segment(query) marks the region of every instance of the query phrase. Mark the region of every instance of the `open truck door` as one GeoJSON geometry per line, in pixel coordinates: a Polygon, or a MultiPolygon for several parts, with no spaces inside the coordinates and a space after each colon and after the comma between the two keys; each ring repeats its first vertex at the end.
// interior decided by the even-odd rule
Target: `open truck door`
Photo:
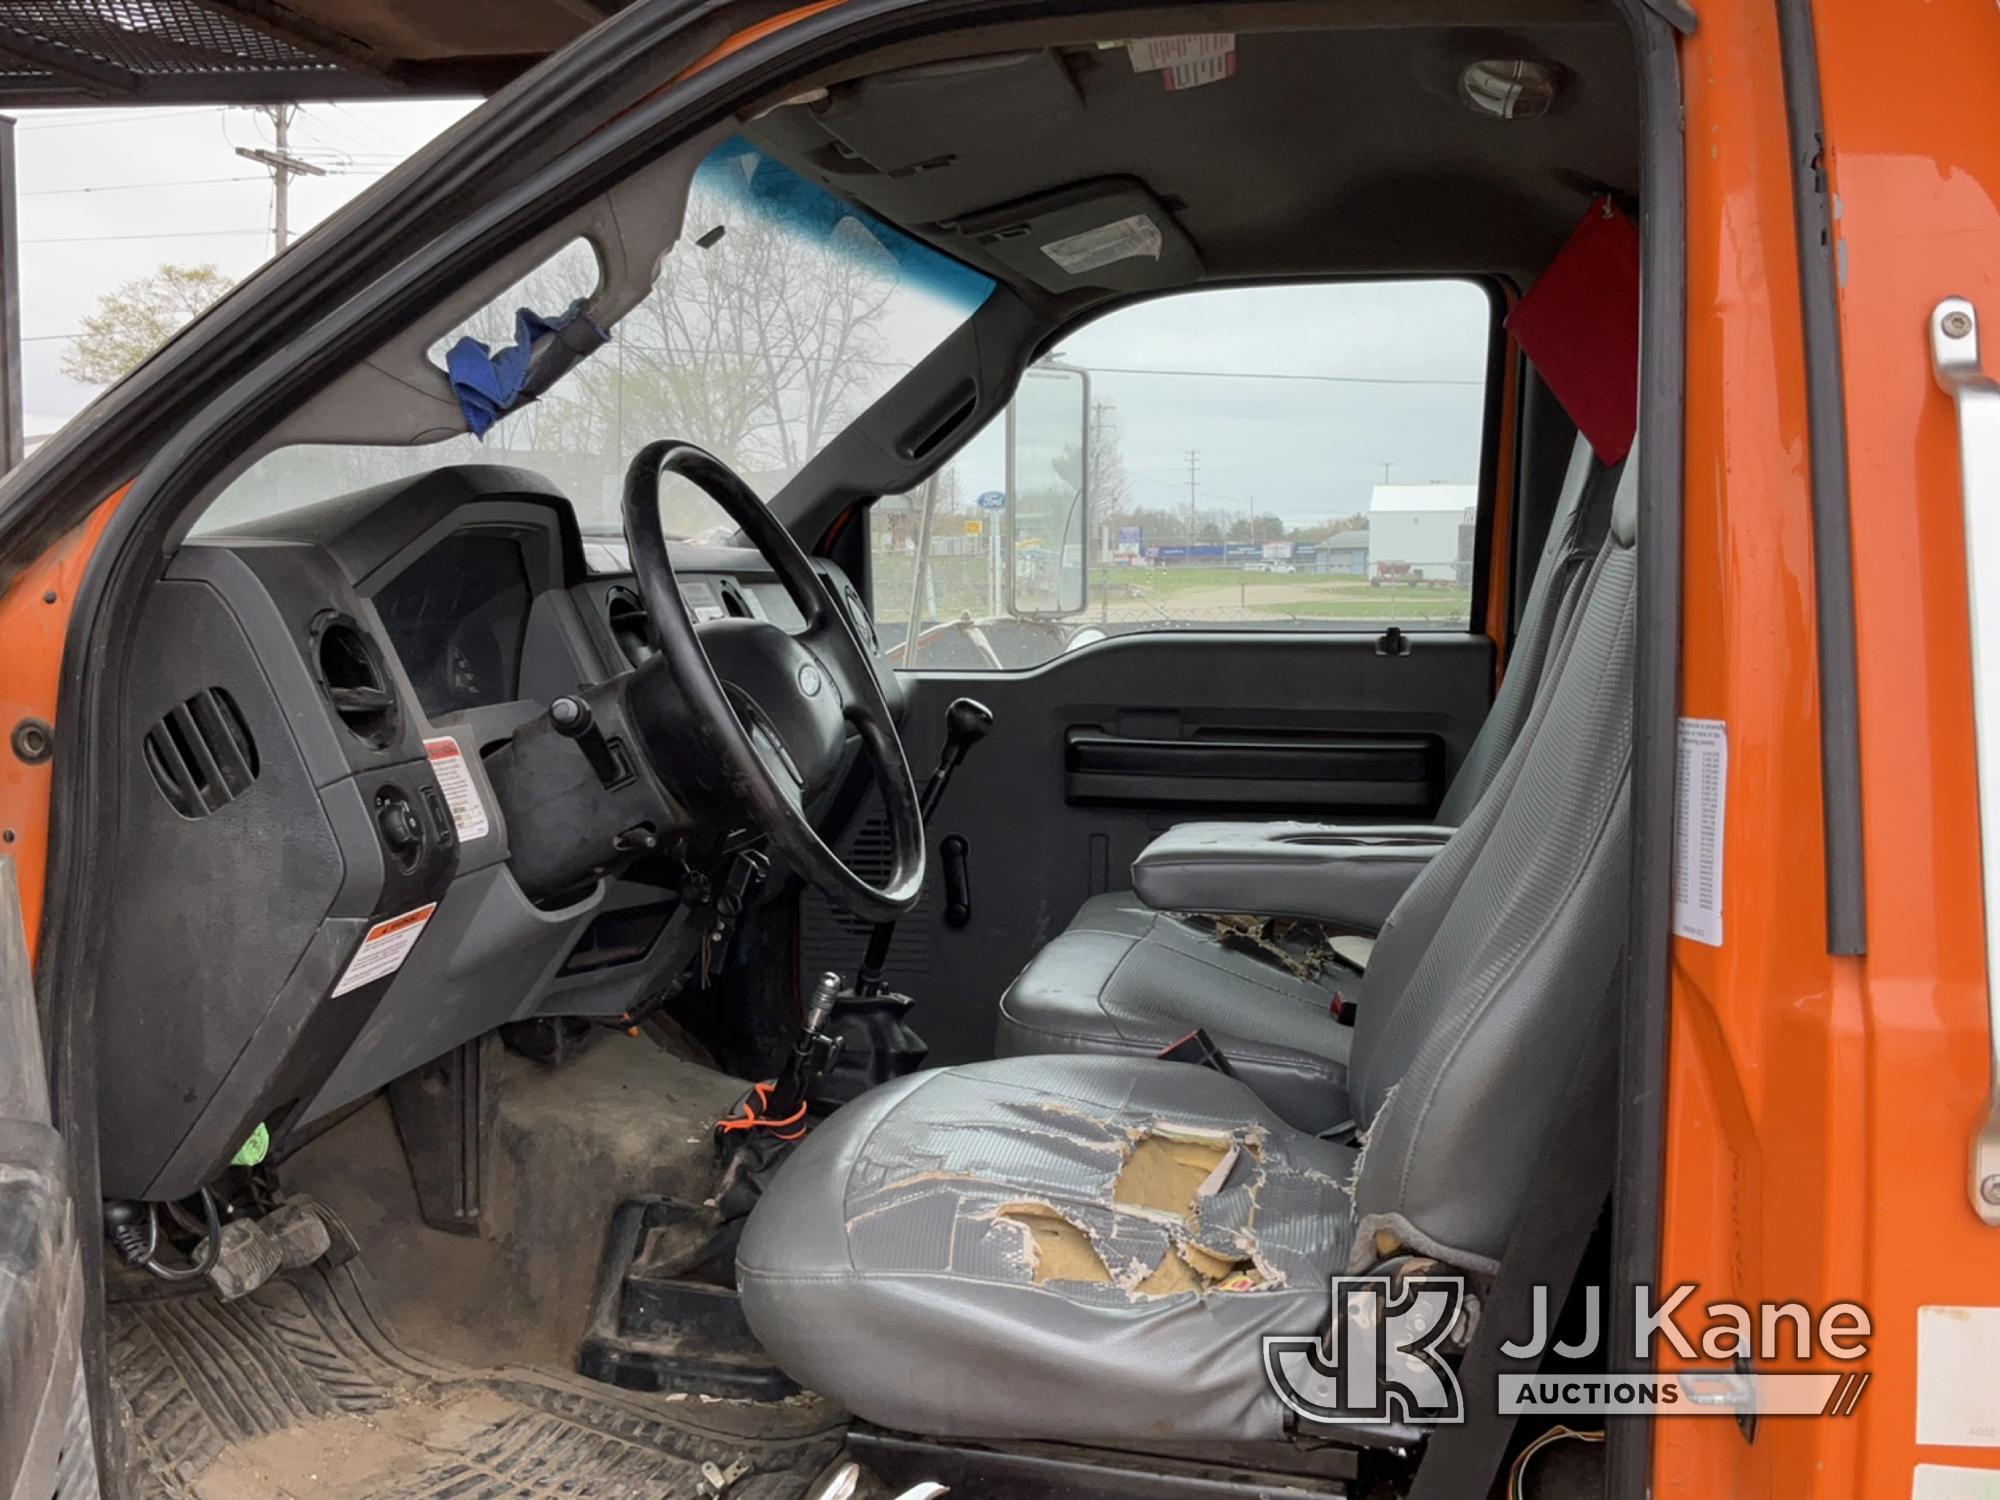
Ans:
{"type": "Polygon", "coordinates": [[[98,1494],[81,1363],[82,1276],[74,1223],[66,1146],[51,1123],[51,1102],[14,861],[0,857],[0,1493],[17,1500],[77,1500],[98,1494]]]}

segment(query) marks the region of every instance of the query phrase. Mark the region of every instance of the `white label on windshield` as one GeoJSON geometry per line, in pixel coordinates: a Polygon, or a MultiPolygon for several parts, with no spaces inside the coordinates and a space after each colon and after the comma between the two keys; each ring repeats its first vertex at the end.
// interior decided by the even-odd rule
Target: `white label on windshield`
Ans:
{"type": "Polygon", "coordinates": [[[1233,77],[1236,66],[1235,36],[1229,32],[1136,40],[1126,45],[1134,72],[1162,71],[1167,91],[1181,91],[1233,77]]]}
{"type": "Polygon", "coordinates": [[[1234,53],[1236,43],[1234,33],[1209,33],[1132,40],[1127,43],[1127,53],[1135,72],[1154,71],[1219,60],[1234,53]]]}
{"type": "Polygon", "coordinates": [[[1139,257],[1159,258],[1163,242],[1159,229],[1146,214],[1137,214],[1094,229],[1045,244],[1041,250],[1068,274],[1080,274],[1123,259],[1139,257]]]}
{"type": "Polygon", "coordinates": [[[1168,92],[1181,91],[1225,80],[1235,75],[1236,53],[1231,51],[1218,57],[1206,58],[1175,65],[1165,72],[1165,87],[1168,92]]]}
{"type": "Polygon", "coordinates": [[[413,949],[436,908],[433,902],[396,917],[376,923],[370,928],[349,964],[332,990],[332,996],[338,996],[397,972],[413,949]]]}
{"type": "Polygon", "coordinates": [[[1674,846],[1673,933],[1718,948],[1723,943],[1724,835],[1728,752],[1726,722],[1685,717],[1678,720],[1674,846]]]}
{"type": "Polygon", "coordinates": [[[454,737],[446,736],[424,740],[430,764],[453,820],[458,839],[463,842],[486,837],[490,828],[487,814],[461,747],[454,737]]]}

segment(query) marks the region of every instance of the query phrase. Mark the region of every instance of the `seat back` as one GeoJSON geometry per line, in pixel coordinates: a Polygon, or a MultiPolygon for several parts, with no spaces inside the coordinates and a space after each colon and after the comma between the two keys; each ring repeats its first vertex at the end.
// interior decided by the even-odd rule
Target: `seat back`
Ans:
{"type": "Polygon", "coordinates": [[[1619,479],[1610,528],[1559,633],[1550,678],[1517,742],[1467,823],[1399,903],[1376,948],[1350,1061],[1350,1099],[1367,1141],[1355,1182],[1355,1260],[1363,1265],[1399,1247],[1425,1252],[1467,1270],[1493,1270],[1565,1086],[1578,1068],[1603,1064],[1581,1053],[1623,947],[1627,914],[1636,581],[1637,467],[1628,461],[1619,479]]]}
{"type": "Polygon", "coordinates": [[[1515,634],[1501,686],[1438,810],[1436,822],[1454,828],[1465,822],[1494,779],[1529,717],[1553,647],[1579,579],[1600,547],[1608,517],[1617,468],[1599,463],[1586,438],[1577,435],[1557,503],[1515,634]]]}

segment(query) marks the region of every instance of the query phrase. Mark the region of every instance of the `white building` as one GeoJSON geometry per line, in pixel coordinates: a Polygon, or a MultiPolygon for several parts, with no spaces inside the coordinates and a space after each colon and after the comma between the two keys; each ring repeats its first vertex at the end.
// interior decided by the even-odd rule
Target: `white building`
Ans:
{"type": "Polygon", "coordinates": [[[1373,487],[1370,505],[1368,573],[1371,580],[1397,580],[1450,583],[1469,579],[1472,560],[1470,541],[1473,535],[1477,499],[1476,486],[1467,484],[1383,485],[1373,487]]]}

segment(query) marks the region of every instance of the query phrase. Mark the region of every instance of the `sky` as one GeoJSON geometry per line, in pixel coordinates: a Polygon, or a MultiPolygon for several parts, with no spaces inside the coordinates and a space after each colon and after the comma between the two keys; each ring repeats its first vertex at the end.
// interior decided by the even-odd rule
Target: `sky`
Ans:
{"type": "MultiPolygon", "coordinates": [[[[65,339],[103,295],[166,264],[212,263],[239,280],[272,254],[272,186],[267,169],[234,154],[236,146],[270,146],[272,121],[260,112],[238,108],[173,106],[149,109],[16,110],[25,425],[29,437],[45,435],[83,406],[94,392],[65,378],[57,367],[65,339]]],[[[327,216],[476,105],[467,101],[306,104],[292,126],[292,150],[328,168],[327,177],[294,179],[289,218],[295,235],[327,216]]]]}
{"type": "MultiPolygon", "coordinates": [[[[1462,282],[1215,289],[1126,308],[1064,339],[1056,357],[1091,371],[1093,401],[1115,421],[1137,506],[1186,508],[1190,453],[1195,454],[1195,504],[1202,512],[1274,512],[1294,526],[1365,510],[1373,484],[1476,481],[1488,310],[1483,294],[1462,282]]],[[[235,154],[237,146],[269,146],[272,121],[262,112],[239,108],[179,106],[140,110],[19,111],[17,121],[26,427],[31,438],[54,430],[94,394],[59,373],[63,345],[101,296],[166,264],[211,262],[238,279],[271,254],[272,185],[264,168],[235,154]]],[[[327,177],[294,179],[289,210],[294,235],[307,230],[472,108],[477,101],[304,104],[292,127],[292,150],[328,168],[327,177]]],[[[890,320],[891,359],[914,361],[959,320],[912,300],[890,320]]],[[[1000,432],[988,430],[959,456],[960,483],[974,493],[1004,485],[1000,432]]]]}

